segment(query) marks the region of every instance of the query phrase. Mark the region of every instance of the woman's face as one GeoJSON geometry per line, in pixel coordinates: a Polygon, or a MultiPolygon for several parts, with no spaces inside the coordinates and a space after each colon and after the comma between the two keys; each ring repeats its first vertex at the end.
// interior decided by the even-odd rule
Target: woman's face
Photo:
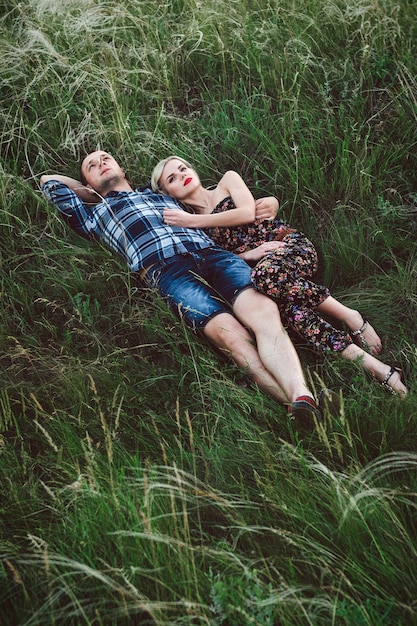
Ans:
{"type": "Polygon", "coordinates": [[[172,159],[165,165],[158,183],[165,193],[179,200],[185,199],[185,198],[202,185],[196,172],[182,161],[178,159],[172,159]]]}

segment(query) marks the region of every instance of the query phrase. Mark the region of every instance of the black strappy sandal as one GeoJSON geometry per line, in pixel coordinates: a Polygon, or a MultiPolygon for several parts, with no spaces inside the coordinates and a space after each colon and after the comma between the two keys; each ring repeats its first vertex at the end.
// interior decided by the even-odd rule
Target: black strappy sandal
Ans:
{"type": "Polygon", "coordinates": [[[391,365],[389,371],[385,377],[380,383],[383,388],[389,393],[392,395],[399,395],[401,396],[402,394],[394,389],[388,382],[394,373],[398,372],[400,375],[400,379],[401,377],[402,370],[392,365],[391,365]]]}
{"type": "Polygon", "coordinates": [[[368,325],[368,320],[361,314],[363,321],[363,322],[362,326],[358,329],[354,331],[351,331],[351,334],[355,343],[365,350],[369,350],[369,346],[364,337],[363,334],[366,330],[368,325]]]}

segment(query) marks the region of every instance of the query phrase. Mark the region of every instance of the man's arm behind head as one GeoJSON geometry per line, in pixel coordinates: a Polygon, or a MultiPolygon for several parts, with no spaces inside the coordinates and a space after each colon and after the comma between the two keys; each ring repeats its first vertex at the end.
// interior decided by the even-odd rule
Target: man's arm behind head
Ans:
{"type": "Polygon", "coordinates": [[[93,189],[84,185],[79,181],[70,177],[58,174],[54,174],[52,175],[42,175],[40,179],[40,185],[42,186],[46,183],[52,180],[60,182],[76,193],[84,203],[93,204],[100,202],[100,198],[93,189]]]}
{"type": "Polygon", "coordinates": [[[41,188],[43,193],[48,200],[54,204],[62,218],[76,233],[85,238],[89,239],[96,238],[95,227],[95,221],[92,214],[93,206],[102,200],[93,190],[85,186],[78,180],[59,174],[53,174],[51,175],[42,175],[40,179],[41,188]]]}

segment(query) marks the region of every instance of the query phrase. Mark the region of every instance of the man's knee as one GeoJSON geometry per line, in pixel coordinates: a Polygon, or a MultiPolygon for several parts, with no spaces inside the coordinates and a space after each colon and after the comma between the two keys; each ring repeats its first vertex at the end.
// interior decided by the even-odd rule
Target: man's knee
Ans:
{"type": "Polygon", "coordinates": [[[241,347],[249,343],[253,343],[251,336],[247,329],[232,315],[227,313],[222,313],[211,319],[206,325],[204,331],[205,337],[223,351],[233,357],[237,351],[240,351],[241,347]]]}
{"type": "Polygon", "coordinates": [[[280,314],[276,303],[270,298],[265,295],[258,292],[254,289],[247,289],[240,294],[236,300],[233,309],[238,318],[245,322],[250,320],[253,324],[254,319],[263,322],[269,320],[273,323],[280,322],[280,314]]]}

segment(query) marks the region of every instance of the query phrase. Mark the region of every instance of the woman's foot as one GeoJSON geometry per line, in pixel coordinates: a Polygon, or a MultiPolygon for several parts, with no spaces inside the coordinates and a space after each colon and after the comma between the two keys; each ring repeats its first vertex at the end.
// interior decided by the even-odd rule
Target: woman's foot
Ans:
{"type": "Polygon", "coordinates": [[[401,370],[393,366],[386,366],[387,371],[385,375],[382,380],[380,380],[381,385],[383,386],[385,390],[394,395],[398,395],[402,400],[408,393],[408,391],[401,379],[401,370]]]}
{"type": "Polygon", "coordinates": [[[393,366],[386,364],[367,352],[357,345],[353,343],[349,345],[340,353],[341,357],[349,361],[360,363],[364,370],[370,374],[388,391],[394,395],[398,395],[402,399],[408,394],[408,390],[401,380],[401,370],[393,366]]]}
{"type": "Polygon", "coordinates": [[[382,350],[382,343],[380,338],[367,319],[355,310],[355,321],[352,320],[348,325],[350,329],[353,340],[356,344],[365,350],[368,350],[371,354],[376,355],[380,354],[382,350]]]}
{"type": "Polygon", "coordinates": [[[345,323],[351,332],[352,338],[356,345],[374,355],[380,354],[382,350],[382,343],[380,338],[369,322],[360,312],[344,305],[333,297],[330,294],[322,303],[317,306],[316,310],[323,314],[334,318],[345,323]]]}

